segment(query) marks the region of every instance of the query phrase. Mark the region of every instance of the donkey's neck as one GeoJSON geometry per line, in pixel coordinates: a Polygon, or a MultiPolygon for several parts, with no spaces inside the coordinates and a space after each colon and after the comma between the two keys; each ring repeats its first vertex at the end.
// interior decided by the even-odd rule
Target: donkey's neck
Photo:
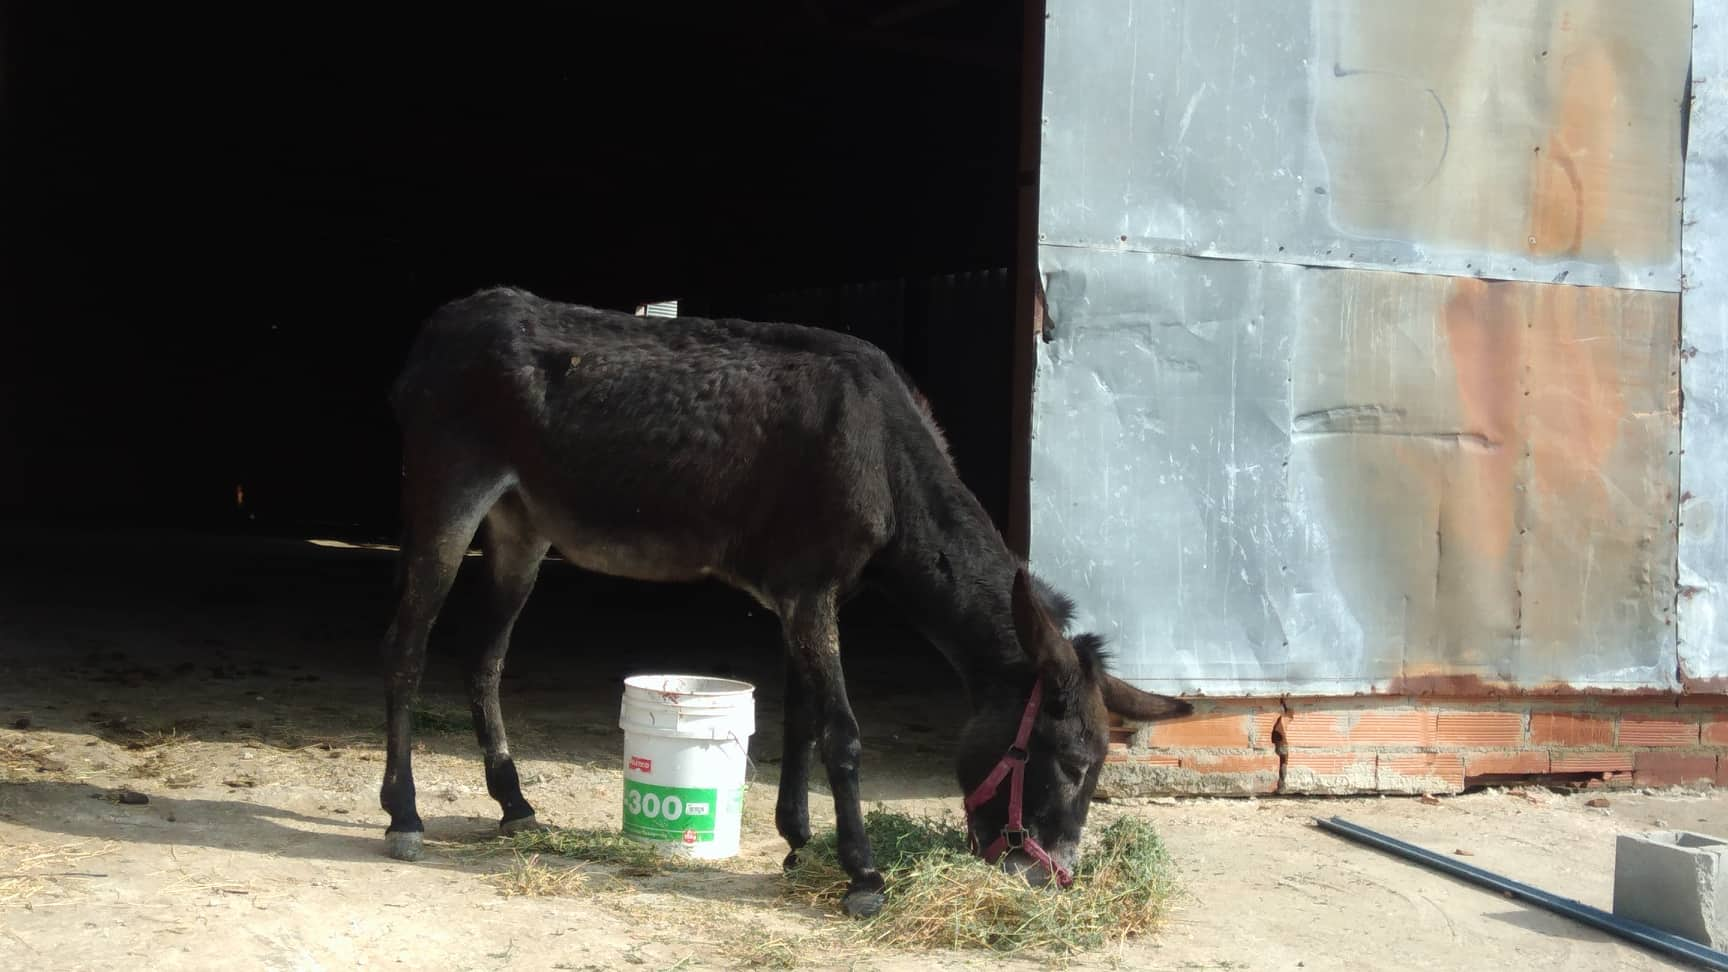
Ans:
{"type": "Polygon", "coordinates": [[[911,509],[900,503],[896,544],[881,564],[880,581],[908,614],[911,621],[944,655],[962,678],[974,707],[984,695],[1019,690],[1031,668],[1017,638],[1012,617],[1011,593],[1014,576],[1022,564],[1007,547],[982,507],[957,479],[946,487],[927,491],[911,509]]]}

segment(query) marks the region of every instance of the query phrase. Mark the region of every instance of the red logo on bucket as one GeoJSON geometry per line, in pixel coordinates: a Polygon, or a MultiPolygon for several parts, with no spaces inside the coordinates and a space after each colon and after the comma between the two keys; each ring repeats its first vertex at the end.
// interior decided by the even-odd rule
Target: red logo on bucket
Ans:
{"type": "Polygon", "coordinates": [[[697,841],[697,835],[693,829],[688,829],[683,833],[682,840],[685,845],[694,845],[697,841]]]}
{"type": "Polygon", "coordinates": [[[649,774],[652,770],[652,761],[648,758],[637,756],[632,756],[629,760],[628,769],[634,771],[638,771],[649,774]]]}

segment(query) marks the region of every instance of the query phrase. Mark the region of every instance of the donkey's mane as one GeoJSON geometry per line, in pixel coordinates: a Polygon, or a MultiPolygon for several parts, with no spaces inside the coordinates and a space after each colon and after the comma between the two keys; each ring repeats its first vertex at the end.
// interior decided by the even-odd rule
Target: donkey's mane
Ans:
{"type": "Polygon", "coordinates": [[[944,432],[935,418],[932,407],[909,373],[898,360],[890,359],[896,373],[910,395],[927,429],[936,443],[941,453],[952,467],[953,461],[949,445],[944,432]]]}

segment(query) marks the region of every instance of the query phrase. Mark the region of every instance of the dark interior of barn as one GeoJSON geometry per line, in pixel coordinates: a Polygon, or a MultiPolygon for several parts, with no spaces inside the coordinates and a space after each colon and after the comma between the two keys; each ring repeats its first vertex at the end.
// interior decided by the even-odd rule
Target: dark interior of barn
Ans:
{"type": "MultiPolygon", "coordinates": [[[[747,5],[522,5],[440,12],[305,6],[277,15],[140,6],[7,3],[3,31],[0,305],[9,338],[0,373],[6,476],[0,476],[0,512],[12,525],[5,598],[41,639],[98,623],[164,625],[246,605],[234,625],[299,632],[292,650],[368,664],[392,610],[390,557],[306,541],[393,542],[399,450],[385,395],[419,322],[439,304],[492,284],[510,284],[553,298],[628,311],[645,302],[676,299],[683,314],[786,320],[850,330],[889,349],[930,398],[964,479],[1005,530],[1012,519],[1016,438],[1015,332],[1036,164],[1026,158],[1024,9],[986,0],[785,0],[747,5]]],[[[641,588],[554,565],[529,604],[511,667],[590,646],[614,662],[602,675],[675,664],[738,672],[778,690],[777,627],[730,590],[641,588]],[[619,650],[620,638],[649,645],[635,656],[619,650]]],[[[886,623],[878,654],[938,664],[933,653],[886,623]]],[[[83,634],[85,648],[148,643],[118,630],[83,634]]],[[[462,616],[460,581],[432,651],[462,616]]]]}

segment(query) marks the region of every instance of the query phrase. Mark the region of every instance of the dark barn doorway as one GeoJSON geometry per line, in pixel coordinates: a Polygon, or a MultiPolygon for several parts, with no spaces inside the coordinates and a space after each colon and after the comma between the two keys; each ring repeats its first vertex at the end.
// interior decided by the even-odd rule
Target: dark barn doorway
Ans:
{"type": "MultiPolygon", "coordinates": [[[[125,641],[100,625],[153,623],[169,634],[220,614],[227,633],[198,635],[197,644],[228,645],[232,631],[270,629],[307,663],[368,666],[391,609],[389,555],[305,544],[309,538],[388,543],[395,538],[398,447],[384,396],[420,319],[442,302],[494,283],[619,310],[670,298],[686,313],[793,320],[855,331],[898,356],[933,403],[965,479],[1012,538],[1030,384],[1013,340],[1030,318],[1031,210],[1036,184],[1036,81],[1043,6],[972,0],[781,0],[743,5],[516,5],[400,13],[365,7],[296,7],[292,14],[8,2],[3,27],[0,298],[7,344],[0,358],[0,426],[9,475],[0,476],[0,512],[13,524],[1,599],[50,641],[76,616],[90,622],[75,648],[125,641]]],[[[603,680],[647,659],[707,669],[737,663],[771,695],[779,689],[777,626],[728,591],[645,588],[558,568],[547,569],[517,631],[516,676],[540,679],[561,652],[605,656],[603,680]]],[[[879,657],[940,662],[918,641],[882,619],[879,657]]],[[[432,649],[458,641],[470,594],[460,580],[432,649]]]]}
{"type": "Polygon", "coordinates": [[[417,321],[437,304],[488,284],[511,283],[564,299],[626,309],[648,300],[676,298],[686,313],[773,316],[853,329],[898,353],[937,406],[967,479],[1002,524],[1008,511],[1023,16],[1015,3],[877,1],[657,6],[655,14],[551,3],[405,16],[351,7],[272,18],[57,4],[10,4],[5,27],[4,275],[6,455],[17,474],[0,479],[0,503],[14,515],[171,526],[221,526],[387,539],[394,534],[396,442],[383,396],[417,321]]]}

